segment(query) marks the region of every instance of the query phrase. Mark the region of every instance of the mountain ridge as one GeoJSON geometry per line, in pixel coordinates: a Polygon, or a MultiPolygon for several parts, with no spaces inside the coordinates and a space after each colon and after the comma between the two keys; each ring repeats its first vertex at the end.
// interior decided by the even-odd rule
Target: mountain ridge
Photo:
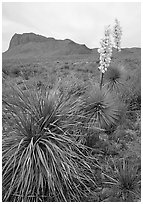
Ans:
{"type": "MultiPolygon", "coordinates": [[[[80,44],[73,41],[69,39],[59,40],[61,39],[56,39],[52,37],[47,37],[31,32],[30,33],[26,33],[20,34],[15,33],[12,37],[9,44],[9,47],[7,51],[3,52],[3,58],[20,58],[39,57],[43,57],[60,56],[65,55],[65,56],[69,55],[84,54],[97,54],[97,48],[90,49],[84,44],[80,44]]],[[[132,51],[135,49],[139,49],[137,48],[123,48],[128,52],[132,51]]]]}
{"type": "Polygon", "coordinates": [[[10,41],[8,50],[3,53],[3,56],[6,57],[24,57],[39,56],[44,56],[49,55],[47,56],[60,55],[64,55],[83,54],[91,54],[92,50],[93,49],[88,48],[85,44],[79,44],[69,39],[62,40],[58,40],[54,38],[50,37],[48,38],[44,36],[33,33],[27,33],[19,34],[15,33],[12,37],[10,41]]]}

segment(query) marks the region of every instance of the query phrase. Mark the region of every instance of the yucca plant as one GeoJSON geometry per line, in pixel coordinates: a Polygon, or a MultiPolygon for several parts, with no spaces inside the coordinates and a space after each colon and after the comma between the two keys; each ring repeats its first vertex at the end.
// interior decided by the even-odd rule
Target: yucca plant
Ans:
{"type": "Polygon", "coordinates": [[[116,125],[120,118],[121,114],[122,105],[121,104],[116,97],[112,93],[108,92],[106,88],[103,87],[101,90],[98,86],[92,86],[91,88],[86,94],[84,98],[84,103],[83,107],[84,115],[86,119],[89,126],[100,128],[103,130],[108,130],[112,125],[116,125]]]}
{"type": "Polygon", "coordinates": [[[111,65],[106,73],[105,71],[104,78],[104,84],[110,92],[115,91],[116,93],[120,93],[122,89],[126,86],[126,81],[127,73],[125,71],[124,67],[120,65],[112,65],[112,67],[111,65]]]}
{"type": "Polygon", "coordinates": [[[105,180],[104,184],[109,193],[108,196],[108,200],[105,201],[112,201],[131,202],[136,201],[140,199],[141,187],[141,176],[140,171],[137,165],[133,165],[127,158],[122,158],[124,159],[121,159],[117,162],[112,161],[112,166],[110,166],[110,173],[107,173],[103,174],[105,178],[105,180]]]}
{"type": "Polygon", "coordinates": [[[100,66],[97,68],[99,69],[101,73],[100,82],[100,89],[102,89],[104,74],[107,70],[108,66],[109,67],[111,59],[112,53],[112,44],[110,36],[111,35],[111,31],[110,26],[109,26],[105,28],[104,34],[104,38],[103,39],[102,38],[100,42],[101,46],[98,50],[98,51],[100,54],[100,66]]]}
{"type": "Polygon", "coordinates": [[[56,90],[52,91],[37,92],[33,91],[22,92],[19,88],[14,88],[14,90],[10,97],[3,97],[4,111],[3,111],[5,115],[10,114],[13,121],[13,124],[8,132],[4,132],[3,141],[3,201],[10,201],[14,202],[23,201],[80,201],[80,198],[85,196],[89,193],[91,184],[95,184],[91,177],[92,171],[90,165],[91,159],[89,159],[81,152],[85,151],[85,147],[75,142],[74,135],[71,135],[69,129],[77,124],[76,116],[76,112],[78,108],[78,102],[71,99],[67,99],[61,95],[56,90]]]}

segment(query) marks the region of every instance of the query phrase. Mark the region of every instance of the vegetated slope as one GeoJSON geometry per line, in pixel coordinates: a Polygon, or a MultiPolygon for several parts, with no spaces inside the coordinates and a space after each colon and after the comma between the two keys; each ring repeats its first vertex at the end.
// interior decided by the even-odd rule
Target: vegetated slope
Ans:
{"type": "Polygon", "coordinates": [[[78,44],[69,39],[61,40],[57,40],[53,38],[47,38],[43,36],[32,33],[25,33],[23,34],[15,34],[12,38],[10,42],[9,49],[5,52],[3,54],[3,58],[20,58],[39,57],[43,57],[56,55],[63,55],[82,54],[89,54],[93,51],[85,46],[87,45],[84,45],[78,44]]]}

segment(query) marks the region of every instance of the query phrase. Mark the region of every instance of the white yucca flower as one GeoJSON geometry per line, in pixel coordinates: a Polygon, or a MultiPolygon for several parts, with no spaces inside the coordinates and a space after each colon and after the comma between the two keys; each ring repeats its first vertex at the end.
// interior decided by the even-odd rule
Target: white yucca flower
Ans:
{"type": "Polygon", "coordinates": [[[107,69],[109,66],[111,60],[112,52],[112,45],[110,36],[111,30],[110,31],[110,26],[109,26],[105,28],[104,37],[105,38],[101,39],[100,43],[101,47],[98,50],[98,51],[100,54],[100,66],[98,68],[102,73],[106,73],[104,72],[108,70],[107,69]]]}
{"type": "Polygon", "coordinates": [[[122,29],[120,25],[120,21],[119,23],[118,19],[115,19],[115,24],[113,28],[113,34],[115,45],[115,49],[116,47],[117,51],[121,51],[121,43],[122,29]]]}

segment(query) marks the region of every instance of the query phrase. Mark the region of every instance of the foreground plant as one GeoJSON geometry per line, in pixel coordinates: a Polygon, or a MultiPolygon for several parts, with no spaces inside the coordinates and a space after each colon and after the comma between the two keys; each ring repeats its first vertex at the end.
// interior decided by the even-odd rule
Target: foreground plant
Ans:
{"type": "Polygon", "coordinates": [[[82,145],[75,143],[74,136],[70,134],[68,130],[75,125],[76,119],[75,113],[76,113],[78,106],[78,102],[71,99],[67,100],[55,90],[53,91],[40,92],[28,91],[24,93],[18,89],[14,89],[13,95],[8,98],[4,98],[4,113],[10,115],[14,125],[11,127],[11,131],[5,133],[3,139],[3,201],[13,201],[11,202],[25,201],[80,201],[81,197],[86,197],[90,190],[89,186],[94,183],[90,176],[92,173],[90,166],[90,160],[82,153],[83,147],[82,145]]]}

